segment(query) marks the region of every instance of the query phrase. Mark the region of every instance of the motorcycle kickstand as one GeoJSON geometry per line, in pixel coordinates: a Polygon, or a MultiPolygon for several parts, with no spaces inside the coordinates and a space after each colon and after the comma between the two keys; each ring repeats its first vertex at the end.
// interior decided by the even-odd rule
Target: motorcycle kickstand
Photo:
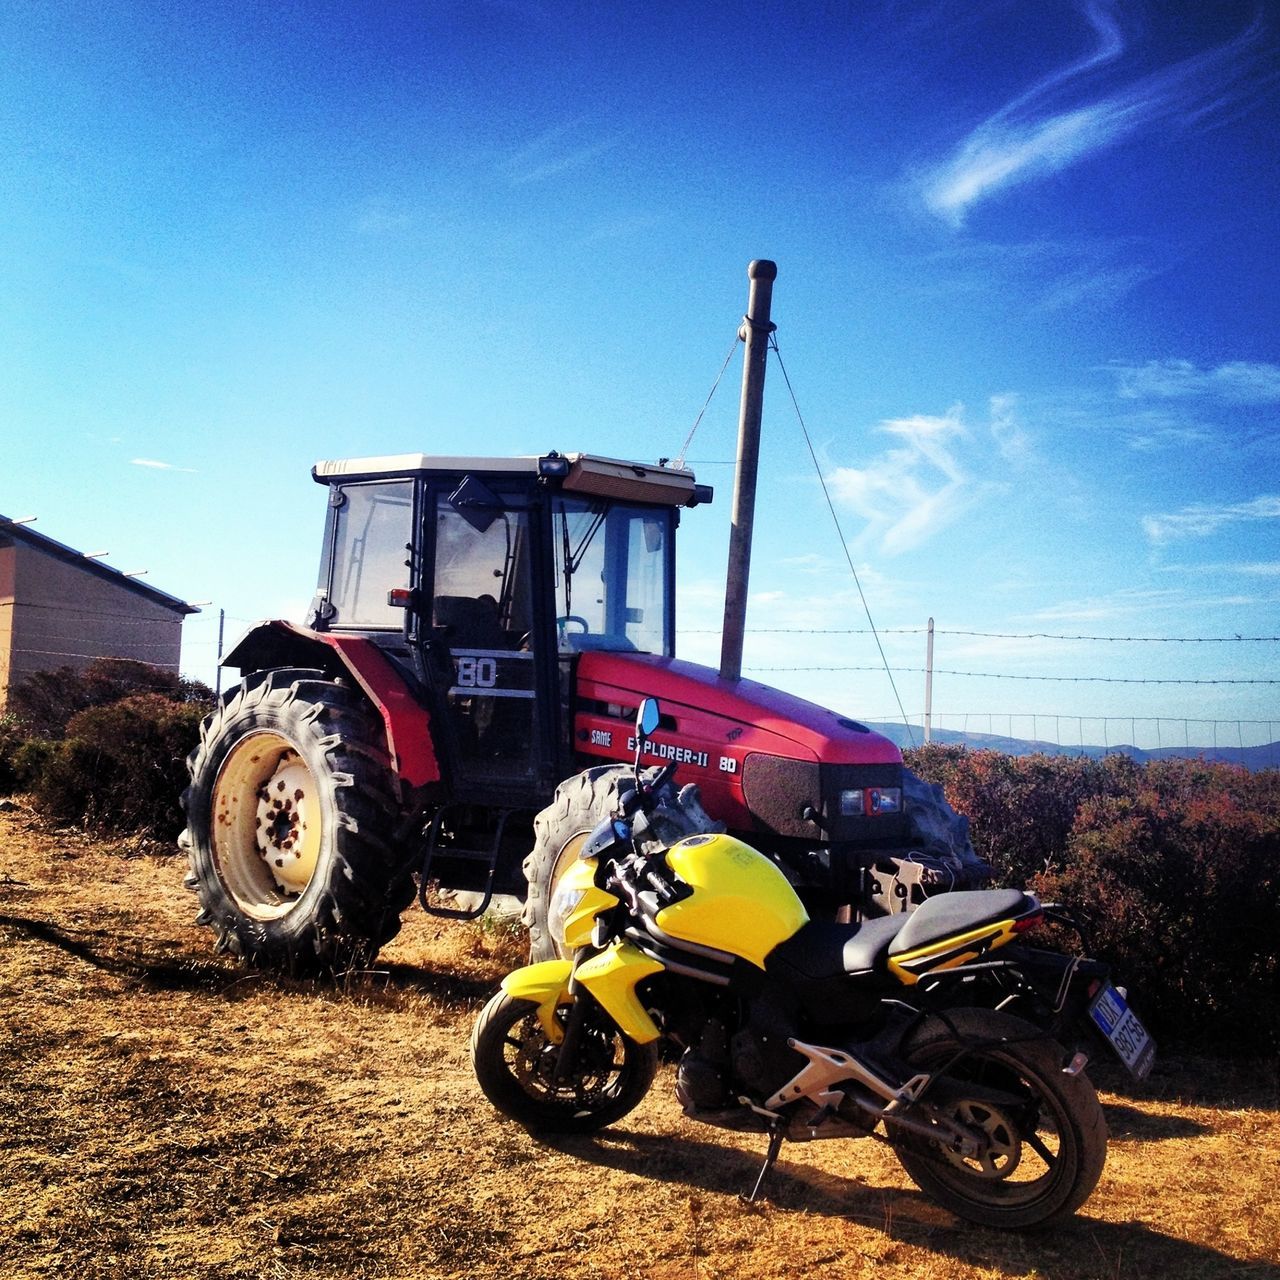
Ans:
{"type": "Polygon", "coordinates": [[[751,1193],[745,1197],[745,1204],[755,1204],[759,1199],[768,1174],[775,1164],[784,1136],[784,1125],[780,1120],[774,1122],[770,1127],[770,1139],[764,1161],[751,1193]]]}

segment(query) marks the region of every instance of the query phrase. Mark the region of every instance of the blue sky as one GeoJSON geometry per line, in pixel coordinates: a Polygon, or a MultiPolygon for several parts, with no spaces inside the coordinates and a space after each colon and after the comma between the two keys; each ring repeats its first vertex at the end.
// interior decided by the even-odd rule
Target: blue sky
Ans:
{"type": "MultiPolygon", "coordinates": [[[[940,3],[644,5],[468,3],[97,4],[14,0],[0,16],[0,434],[0,512],[39,516],[38,529],[211,608],[188,624],[187,668],[209,678],[218,607],[232,620],[300,615],[313,589],[324,498],[308,473],[315,459],[401,451],[527,453],[557,448],[645,458],[677,455],[731,343],[746,300],[748,260],[773,257],[779,346],[907,712],[922,711],[925,619],[936,618],[936,722],[1026,735],[1069,717],[1260,720],[1227,736],[1280,737],[1279,685],[1098,683],[1094,680],[1270,680],[1277,645],[1090,642],[1025,636],[1223,637],[1280,635],[1280,150],[1280,10],[1274,4],[940,3]]],[[[882,670],[877,649],[865,633],[866,619],[775,360],[770,365],[746,671],[864,718],[890,718],[898,702],[882,670]]],[[[687,454],[719,499],[684,520],[681,652],[716,661],[740,369],[736,358],[687,454]]],[[[1094,725],[1085,735],[1154,744],[1155,726],[1094,725]]]]}

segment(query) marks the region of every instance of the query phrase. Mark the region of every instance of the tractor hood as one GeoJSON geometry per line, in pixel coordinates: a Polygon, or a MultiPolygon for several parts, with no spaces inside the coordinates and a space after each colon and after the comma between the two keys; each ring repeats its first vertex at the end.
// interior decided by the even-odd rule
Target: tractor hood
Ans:
{"type": "Polygon", "coordinates": [[[679,780],[700,784],[708,811],[735,829],[754,828],[785,836],[813,840],[891,840],[900,837],[902,756],[893,742],[850,719],[805,700],[749,680],[724,680],[713,669],[675,659],[598,651],[583,653],[578,660],[575,685],[574,747],[579,756],[613,760],[633,760],[636,746],[631,726],[639,700],[647,696],[658,698],[663,722],[648,744],[644,763],[676,762],[680,767],[679,780]]]}

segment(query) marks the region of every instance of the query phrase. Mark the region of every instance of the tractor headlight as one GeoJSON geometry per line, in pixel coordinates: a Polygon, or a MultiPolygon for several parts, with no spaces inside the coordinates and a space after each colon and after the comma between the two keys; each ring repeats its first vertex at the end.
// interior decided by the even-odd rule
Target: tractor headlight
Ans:
{"type": "Polygon", "coordinates": [[[882,814],[898,814],[902,809],[901,788],[868,788],[866,793],[867,799],[866,809],[868,813],[877,815],[882,814]]]}
{"type": "Polygon", "coordinates": [[[862,789],[848,789],[840,791],[840,816],[861,816],[864,812],[864,793],[862,789]]]}
{"type": "Polygon", "coordinates": [[[901,788],[895,787],[869,787],[843,790],[839,793],[839,812],[842,817],[875,816],[900,813],[902,809],[901,788]]]}

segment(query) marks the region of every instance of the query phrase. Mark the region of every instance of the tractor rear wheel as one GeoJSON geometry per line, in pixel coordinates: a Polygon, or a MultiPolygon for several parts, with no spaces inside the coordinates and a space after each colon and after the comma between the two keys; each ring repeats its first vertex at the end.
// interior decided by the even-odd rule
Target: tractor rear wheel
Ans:
{"type": "Polygon", "coordinates": [[[190,858],[186,885],[196,893],[201,907],[197,920],[215,930],[217,949],[231,952],[251,964],[295,973],[338,972],[367,964],[400,927],[400,913],[412,899],[414,882],[391,841],[398,811],[392,772],[379,727],[367,705],[350,689],[313,670],[283,669],[254,673],[227,694],[203,724],[200,743],[187,760],[192,782],[183,797],[188,826],[179,840],[190,858]]]}
{"type": "Polygon", "coordinates": [[[633,784],[635,773],[631,767],[620,764],[590,768],[569,778],[559,785],[552,802],[534,818],[535,847],[522,864],[528,887],[523,919],[530,933],[530,959],[534,962],[566,956],[562,922],[554,908],[555,887],[566,870],[574,863],[590,831],[617,810],[620,787],[633,784]]]}

